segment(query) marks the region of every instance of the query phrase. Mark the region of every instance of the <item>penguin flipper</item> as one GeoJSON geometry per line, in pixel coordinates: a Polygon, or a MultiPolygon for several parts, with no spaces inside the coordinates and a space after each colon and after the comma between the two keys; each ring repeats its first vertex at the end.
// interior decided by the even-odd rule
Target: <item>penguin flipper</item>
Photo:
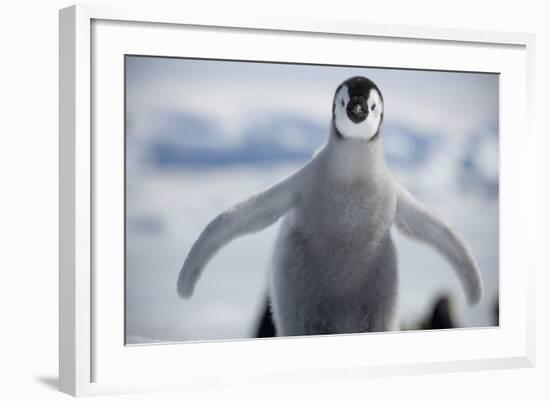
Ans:
{"type": "Polygon", "coordinates": [[[412,238],[426,243],[434,247],[453,267],[463,287],[470,304],[476,304],[480,301],[483,291],[483,283],[479,268],[463,238],[442,220],[419,202],[403,187],[397,183],[397,204],[395,222],[398,229],[404,234],[412,238]]]}
{"type": "Polygon", "coordinates": [[[212,257],[225,245],[234,239],[241,236],[259,231],[273,224],[291,208],[300,183],[301,169],[286,179],[262,192],[256,194],[220,214],[207,225],[193,245],[179,273],[177,284],[177,291],[181,298],[191,298],[195,285],[205,267],[212,257]]]}

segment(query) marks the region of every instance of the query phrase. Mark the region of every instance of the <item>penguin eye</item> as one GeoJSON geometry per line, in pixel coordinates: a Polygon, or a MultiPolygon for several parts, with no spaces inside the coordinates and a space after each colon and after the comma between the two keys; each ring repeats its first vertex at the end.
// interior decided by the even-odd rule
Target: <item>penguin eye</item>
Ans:
{"type": "Polygon", "coordinates": [[[376,107],[376,104],[373,104],[371,107],[371,111],[374,111],[376,107]]]}
{"type": "Polygon", "coordinates": [[[342,98],[341,100],[341,106],[343,107],[345,104],[344,100],[342,98]]]}

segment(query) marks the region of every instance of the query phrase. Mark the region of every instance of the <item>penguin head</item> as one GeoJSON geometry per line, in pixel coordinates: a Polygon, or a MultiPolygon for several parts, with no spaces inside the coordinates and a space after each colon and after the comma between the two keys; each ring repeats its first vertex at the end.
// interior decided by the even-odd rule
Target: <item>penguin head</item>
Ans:
{"type": "Polygon", "coordinates": [[[333,120],[336,128],[336,132],[339,137],[343,139],[354,138],[369,141],[374,140],[378,135],[382,124],[384,107],[382,95],[376,84],[367,78],[361,76],[357,76],[348,79],[341,84],[337,89],[334,96],[333,105],[333,120]]]}

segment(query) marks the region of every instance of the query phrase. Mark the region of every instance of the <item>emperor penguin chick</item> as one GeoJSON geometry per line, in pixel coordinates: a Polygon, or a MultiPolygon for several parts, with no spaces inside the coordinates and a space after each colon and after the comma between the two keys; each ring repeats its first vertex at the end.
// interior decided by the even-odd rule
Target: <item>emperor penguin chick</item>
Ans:
{"type": "Polygon", "coordinates": [[[384,108],[382,93],[371,80],[359,76],[348,79],[337,88],[333,99],[330,132],[326,145],[305,165],[286,179],[225,211],[209,223],[190,250],[178,277],[177,290],[181,298],[191,297],[196,283],[205,266],[218,250],[237,237],[262,230],[284,216],[276,244],[270,282],[271,305],[277,334],[282,336],[349,333],[397,330],[396,313],[398,278],[396,251],[390,229],[394,225],[407,236],[433,246],[452,266],[462,285],[470,304],[478,303],[482,295],[482,279],[476,263],[462,238],[438,217],[427,209],[394,179],[387,166],[383,154],[382,127],[384,108]]]}

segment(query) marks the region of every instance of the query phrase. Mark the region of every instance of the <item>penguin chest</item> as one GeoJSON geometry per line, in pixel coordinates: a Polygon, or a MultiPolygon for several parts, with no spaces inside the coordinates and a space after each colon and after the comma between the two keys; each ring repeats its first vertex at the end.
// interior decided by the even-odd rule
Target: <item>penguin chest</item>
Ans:
{"type": "Polygon", "coordinates": [[[285,218],[276,253],[273,285],[277,294],[284,293],[286,298],[291,299],[297,298],[294,303],[318,303],[333,297],[354,298],[356,294],[364,294],[368,287],[369,277],[379,275],[376,269],[381,267],[381,261],[391,241],[389,232],[395,211],[396,201],[391,189],[379,188],[374,189],[357,186],[344,186],[325,191],[325,187],[307,192],[295,209],[285,218]]]}
{"type": "Polygon", "coordinates": [[[340,249],[346,252],[360,252],[376,246],[387,234],[391,226],[395,212],[396,201],[391,190],[385,186],[347,185],[339,185],[332,188],[318,188],[311,193],[309,199],[305,199],[303,221],[300,226],[311,234],[313,239],[317,239],[323,244],[329,243],[336,253],[340,249]]]}

